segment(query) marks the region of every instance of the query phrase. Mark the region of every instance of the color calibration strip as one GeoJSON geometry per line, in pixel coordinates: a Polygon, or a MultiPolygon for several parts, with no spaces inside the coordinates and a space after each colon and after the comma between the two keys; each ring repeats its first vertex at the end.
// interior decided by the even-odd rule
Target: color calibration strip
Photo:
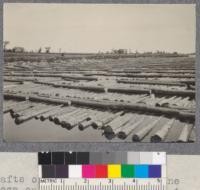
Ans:
{"type": "Polygon", "coordinates": [[[161,178],[161,170],[162,166],[160,165],[136,165],[114,164],[110,164],[108,165],[49,165],[51,166],[47,165],[40,166],[40,176],[38,177],[45,178],[161,178]]]}
{"type": "Polygon", "coordinates": [[[161,178],[166,177],[165,167],[166,161],[166,154],[162,152],[155,152],[151,153],[147,152],[107,152],[103,153],[95,152],[90,153],[88,152],[52,152],[44,153],[40,152],[42,153],[38,153],[39,175],[40,178],[161,178]]]}

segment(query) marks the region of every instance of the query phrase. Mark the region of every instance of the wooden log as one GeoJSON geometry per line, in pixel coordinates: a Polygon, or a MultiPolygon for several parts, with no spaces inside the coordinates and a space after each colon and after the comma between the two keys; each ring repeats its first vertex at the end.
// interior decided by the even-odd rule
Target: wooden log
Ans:
{"type": "Polygon", "coordinates": [[[88,112],[84,109],[79,109],[72,111],[72,112],[65,115],[65,117],[61,118],[60,121],[60,125],[64,128],[71,129],[72,127],[68,121],[71,120],[69,119],[74,120],[74,118],[77,118],[82,116],[86,114],[84,113],[88,112]]]}
{"type": "Polygon", "coordinates": [[[8,79],[4,78],[4,81],[7,82],[14,82],[18,84],[23,84],[25,82],[23,80],[19,79],[8,79]]]}
{"type": "Polygon", "coordinates": [[[103,113],[98,114],[96,118],[94,118],[92,123],[92,127],[95,129],[101,128],[103,126],[101,122],[103,118],[104,119],[109,117],[114,114],[106,112],[101,112],[103,113]]]}
{"type": "Polygon", "coordinates": [[[196,142],[196,132],[195,127],[193,127],[189,136],[188,141],[189,142],[191,143],[196,142]]]}
{"type": "MultiPolygon", "coordinates": [[[[134,120],[134,123],[136,119],[138,114],[132,113],[127,113],[130,114],[130,118],[128,119],[126,123],[125,123],[119,127],[118,128],[115,124],[114,126],[113,131],[117,136],[119,132],[125,128],[128,124],[133,123],[134,120]]],[[[109,126],[109,123],[108,124],[109,126]]]]}
{"type": "Polygon", "coordinates": [[[65,109],[65,111],[60,114],[56,114],[54,118],[53,117],[53,122],[58,125],[60,125],[63,117],[67,115],[68,114],[74,114],[72,113],[79,111],[77,110],[73,107],[69,107],[69,109],[65,109]]]}
{"type": "Polygon", "coordinates": [[[10,114],[12,118],[19,117],[21,112],[22,112],[32,109],[30,108],[34,108],[34,105],[29,103],[30,104],[26,104],[23,106],[19,106],[19,107],[15,109],[11,109],[10,112],[10,114]]]}
{"type": "Polygon", "coordinates": [[[25,101],[26,100],[26,96],[25,96],[21,94],[16,94],[4,93],[4,99],[9,99],[21,101],[25,101]]]}
{"type": "Polygon", "coordinates": [[[161,102],[167,99],[166,98],[164,95],[163,97],[159,98],[155,97],[157,98],[154,97],[154,98],[155,99],[151,98],[150,102],[153,102],[149,104],[151,105],[154,105],[155,106],[159,104],[161,102]]]}
{"type": "MultiPolygon", "coordinates": [[[[51,112],[59,109],[61,105],[56,106],[52,105],[52,110],[48,110],[48,111],[35,116],[35,119],[40,119],[42,116],[42,119],[44,115],[47,114],[51,113],[51,112]]],[[[42,120],[41,119],[41,121],[42,121],[42,120]]],[[[44,120],[43,119],[43,121],[44,121],[44,120]]]]}
{"type": "Polygon", "coordinates": [[[72,107],[65,106],[63,107],[61,108],[63,109],[58,110],[55,114],[51,114],[49,117],[49,121],[55,122],[54,121],[54,119],[59,116],[64,115],[67,110],[70,110],[68,109],[72,107]]]}
{"type": "Polygon", "coordinates": [[[3,106],[6,107],[7,107],[14,104],[19,103],[13,100],[4,100],[3,102],[3,106]]]}
{"type": "Polygon", "coordinates": [[[72,105],[68,111],[67,109],[65,113],[64,111],[64,113],[57,116],[56,117],[60,120],[64,119],[70,116],[71,115],[78,113],[81,113],[85,111],[84,108],[76,107],[72,107],[72,105]]]}
{"type": "Polygon", "coordinates": [[[182,97],[177,97],[174,101],[173,99],[172,106],[178,106],[180,104],[178,103],[182,101],[182,97]]]}
{"type": "Polygon", "coordinates": [[[166,98],[160,101],[155,104],[157,106],[164,107],[168,107],[171,102],[173,102],[174,99],[176,99],[176,96],[173,96],[169,98],[166,98]]]}
{"type": "Polygon", "coordinates": [[[76,126],[77,125],[81,122],[86,121],[84,120],[88,120],[90,119],[89,117],[89,113],[82,113],[84,114],[77,115],[70,117],[66,122],[65,120],[65,125],[60,124],[63,126],[63,127],[69,130],[76,126]]]}
{"type": "Polygon", "coordinates": [[[148,68],[148,70],[144,70],[145,73],[157,73],[162,74],[160,73],[165,74],[169,74],[167,73],[172,74],[195,74],[195,71],[193,70],[167,70],[166,67],[163,71],[163,69],[161,70],[157,69],[153,70],[149,70],[148,68]]]}
{"type": "Polygon", "coordinates": [[[46,113],[42,113],[40,116],[40,120],[43,121],[49,118],[50,116],[55,114],[63,109],[63,105],[59,106],[58,107],[58,108],[52,110],[46,113]]]}
{"type": "Polygon", "coordinates": [[[166,81],[152,80],[117,80],[118,83],[133,84],[144,84],[155,85],[159,85],[174,86],[187,86],[183,83],[179,82],[168,81],[170,82],[166,81]]]}
{"type": "Polygon", "coordinates": [[[105,125],[110,122],[124,113],[125,112],[121,111],[113,114],[112,113],[108,114],[102,116],[104,117],[99,118],[95,121],[93,121],[92,125],[94,129],[104,129],[105,125]]]}
{"type": "Polygon", "coordinates": [[[48,107],[47,105],[43,104],[36,104],[32,107],[24,110],[19,111],[16,113],[16,117],[20,117],[28,115],[32,113],[32,112],[36,112],[41,109],[48,107]]]}
{"type": "Polygon", "coordinates": [[[192,124],[188,124],[188,123],[184,125],[182,130],[177,140],[177,142],[188,142],[189,136],[191,132],[193,125],[192,124]]]}
{"type": "Polygon", "coordinates": [[[183,111],[179,112],[181,113],[181,115],[180,119],[184,121],[189,121],[194,122],[195,121],[195,113],[193,112],[183,111]],[[190,120],[189,118],[191,118],[194,117],[194,119],[190,120]]]}
{"type": "Polygon", "coordinates": [[[171,90],[156,89],[152,89],[152,93],[159,95],[168,95],[183,96],[188,96],[192,98],[195,98],[195,91],[193,90],[175,90],[169,89],[171,90]]]}
{"type": "Polygon", "coordinates": [[[159,142],[163,142],[169,131],[173,124],[175,120],[176,119],[172,119],[170,120],[163,126],[162,127],[162,128],[155,133],[151,138],[151,142],[157,142],[155,143],[159,142]]]}
{"type": "Polygon", "coordinates": [[[182,102],[182,106],[185,107],[187,107],[190,103],[189,97],[186,97],[184,101],[182,102]],[[187,98],[188,98],[188,99],[187,100],[187,98]]]}
{"type": "MultiPolygon", "coordinates": [[[[191,101],[189,99],[191,98],[188,97],[184,97],[186,98],[183,98],[175,103],[177,105],[180,107],[184,107],[184,105],[185,105],[189,102],[187,101],[191,101]]],[[[172,105],[173,105],[173,104],[172,103],[172,105]]]]}
{"type": "Polygon", "coordinates": [[[97,77],[93,77],[81,76],[66,76],[62,77],[64,80],[68,79],[79,80],[83,80],[92,81],[96,81],[99,79],[97,77]]]}
{"type": "Polygon", "coordinates": [[[4,106],[3,104],[3,113],[5,113],[10,112],[10,111],[13,107],[17,107],[17,106],[22,104],[27,101],[20,101],[22,102],[17,102],[7,105],[9,106],[4,106]]]}
{"type": "Polygon", "coordinates": [[[92,86],[77,86],[73,85],[61,84],[53,84],[54,87],[60,87],[65,88],[78,89],[91,91],[98,92],[105,92],[105,91],[104,87],[92,86]]]}
{"type": "Polygon", "coordinates": [[[188,85],[195,85],[195,80],[188,80],[184,81],[181,81],[181,83],[188,85]]]}
{"type": "Polygon", "coordinates": [[[26,108],[33,107],[34,106],[32,102],[28,101],[24,101],[12,107],[10,111],[12,113],[20,111],[26,108]]]}
{"type": "Polygon", "coordinates": [[[134,133],[132,137],[132,140],[136,142],[141,141],[149,132],[150,131],[152,130],[155,125],[159,122],[162,117],[162,116],[158,118],[152,117],[151,115],[151,118],[152,122],[151,122],[146,126],[142,128],[142,129],[137,132],[134,133]]]}
{"type": "Polygon", "coordinates": [[[129,122],[133,116],[133,114],[131,113],[127,113],[127,114],[117,117],[107,124],[106,125],[104,128],[104,132],[105,136],[111,135],[111,136],[115,135],[115,133],[116,129],[117,129],[129,122]]]}
{"type": "Polygon", "coordinates": [[[144,116],[140,116],[135,118],[130,122],[128,122],[124,127],[123,125],[123,129],[122,127],[117,134],[118,138],[123,139],[127,138],[140,124],[144,122],[145,116],[143,115],[144,116]]]}
{"type": "Polygon", "coordinates": [[[97,121],[102,115],[103,117],[104,112],[96,110],[90,114],[89,119],[80,123],[79,122],[78,128],[79,126],[79,130],[83,131],[85,129],[89,127],[92,127],[93,121],[94,123],[96,119],[97,121]]]}
{"type": "MultiPolygon", "coordinates": [[[[172,109],[176,109],[181,111],[183,114],[183,112],[190,113],[194,113],[195,112],[195,108],[190,107],[189,109],[189,107],[185,107],[173,106],[169,106],[168,108],[172,109]]],[[[183,119],[184,119],[184,118],[183,117],[183,119]]]]}
{"type": "Polygon", "coordinates": [[[185,78],[189,79],[194,78],[194,74],[186,74],[188,75],[182,74],[171,74],[165,73],[167,74],[159,73],[155,73],[157,74],[152,73],[150,74],[146,73],[142,74],[141,73],[131,74],[124,74],[126,73],[118,74],[104,73],[100,73],[98,74],[87,74],[87,76],[92,76],[96,75],[103,76],[113,76],[120,77],[135,78],[163,78],[167,77],[168,79],[168,77],[173,78],[182,78],[186,79],[185,78]]]}
{"type": "Polygon", "coordinates": [[[79,122],[78,128],[79,126],[79,130],[83,130],[93,125],[91,124],[98,118],[100,114],[103,114],[99,111],[96,111],[92,113],[91,114],[89,117],[89,119],[80,123],[79,122]]]}
{"type": "Polygon", "coordinates": [[[155,94],[158,95],[166,95],[164,96],[168,95],[183,96],[188,96],[192,98],[196,97],[195,96],[195,91],[193,90],[175,90],[169,89],[171,90],[167,89],[167,90],[152,88],[147,89],[131,88],[110,88],[109,87],[108,92],[125,93],[143,94],[145,94],[143,93],[148,94],[151,92],[150,91],[155,94]]]}
{"type": "Polygon", "coordinates": [[[24,115],[20,117],[15,118],[15,123],[18,125],[33,118],[37,115],[47,111],[53,108],[51,107],[47,107],[39,110],[37,110],[27,115],[24,115]]]}
{"type": "Polygon", "coordinates": [[[143,95],[138,95],[134,98],[133,96],[132,99],[131,98],[130,103],[139,103],[139,102],[144,100],[150,96],[145,94],[143,95]]]}
{"type": "Polygon", "coordinates": [[[78,128],[79,126],[79,130],[83,131],[84,130],[92,125],[93,121],[91,120],[88,121],[86,120],[84,121],[80,123],[79,122],[78,128]]]}
{"type": "Polygon", "coordinates": [[[81,109],[72,108],[68,110],[59,116],[56,116],[53,121],[54,121],[55,124],[61,124],[61,126],[63,126],[62,123],[64,121],[66,121],[64,120],[72,115],[77,114],[78,114],[84,111],[81,109]]]}
{"type": "Polygon", "coordinates": [[[38,96],[29,96],[29,99],[30,101],[43,102],[56,104],[60,104],[67,105],[65,106],[71,105],[71,102],[68,100],[62,101],[62,99],[55,98],[51,98],[38,96]]]}
{"type": "Polygon", "coordinates": [[[151,73],[153,74],[127,74],[126,77],[142,78],[156,78],[154,77],[159,78],[167,77],[174,78],[185,78],[183,79],[188,78],[194,78],[194,75],[192,74],[186,74],[188,75],[182,74],[155,74],[151,73]]]}
{"type": "Polygon", "coordinates": [[[38,81],[34,80],[33,83],[37,84],[48,85],[52,85],[55,84],[51,81],[49,82],[43,81],[38,81]]]}
{"type": "Polygon", "coordinates": [[[128,93],[131,94],[129,93],[140,94],[149,94],[150,90],[151,89],[145,89],[131,88],[110,88],[109,87],[108,92],[123,93],[128,93]]]}
{"type": "MultiPolygon", "coordinates": [[[[63,99],[51,98],[47,98],[49,101],[55,104],[61,104],[68,105],[70,101],[72,105],[79,106],[84,106],[94,108],[107,109],[115,111],[122,111],[120,110],[126,111],[124,110],[131,111],[146,112],[158,115],[164,115],[168,117],[175,117],[183,119],[183,118],[189,120],[194,121],[195,119],[195,113],[184,112],[177,109],[173,109],[162,107],[158,107],[146,105],[142,105],[138,103],[130,104],[132,103],[127,103],[103,101],[88,100],[84,100],[71,98],[63,99]]],[[[30,96],[29,99],[31,101],[36,101],[40,100],[40,101],[44,100],[44,102],[46,98],[41,97],[37,96],[30,96]]]]}

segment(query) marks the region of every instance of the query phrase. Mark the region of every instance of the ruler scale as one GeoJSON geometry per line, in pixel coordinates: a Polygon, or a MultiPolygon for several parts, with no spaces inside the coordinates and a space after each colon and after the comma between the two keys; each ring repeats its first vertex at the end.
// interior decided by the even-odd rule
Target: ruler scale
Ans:
{"type": "Polygon", "coordinates": [[[49,152],[45,153],[38,153],[38,164],[40,181],[39,188],[41,190],[166,190],[166,154],[163,152],[107,152],[102,153],[76,152],[49,152]]]}
{"type": "Polygon", "coordinates": [[[104,179],[89,179],[87,183],[84,182],[86,181],[82,181],[77,179],[71,180],[73,179],[64,179],[60,180],[61,179],[54,181],[55,182],[46,180],[45,181],[41,180],[40,183],[40,190],[55,190],[53,189],[69,190],[77,189],[84,190],[84,189],[91,190],[95,189],[94,190],[98,189],[105,190],[109,189],[116,190],[120,189],[121,190],[129,190],[127,189],[136,190],[166,190],[166,186],[165,181],[161,182],[156,181],[158,180],[153,180],[149,181],[149,180],[136,179],[135,182],[125,179],[127,180],[115,179],[113,181],[111,185],[109,181],[105,181],[104,179]]]}

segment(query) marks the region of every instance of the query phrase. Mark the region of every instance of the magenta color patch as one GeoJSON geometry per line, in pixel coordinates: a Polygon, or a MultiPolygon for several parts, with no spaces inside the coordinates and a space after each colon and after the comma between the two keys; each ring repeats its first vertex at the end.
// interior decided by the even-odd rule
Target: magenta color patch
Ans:
{"type": "Polygon", "coordinates": [[[95,169],[95,165],[82,165],[82,178],[95,178],[95,172],[96,174],[95,169]]]}

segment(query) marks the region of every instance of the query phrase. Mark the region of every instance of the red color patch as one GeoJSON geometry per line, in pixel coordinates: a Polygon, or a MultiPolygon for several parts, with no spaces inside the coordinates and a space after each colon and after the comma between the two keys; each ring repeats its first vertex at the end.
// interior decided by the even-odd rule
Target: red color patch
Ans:
{"type": "Polygon", "coordinates": [[[107,167],[107,165],[96,165],[96,178],[107,178],[108,174],[107,167]]]}

